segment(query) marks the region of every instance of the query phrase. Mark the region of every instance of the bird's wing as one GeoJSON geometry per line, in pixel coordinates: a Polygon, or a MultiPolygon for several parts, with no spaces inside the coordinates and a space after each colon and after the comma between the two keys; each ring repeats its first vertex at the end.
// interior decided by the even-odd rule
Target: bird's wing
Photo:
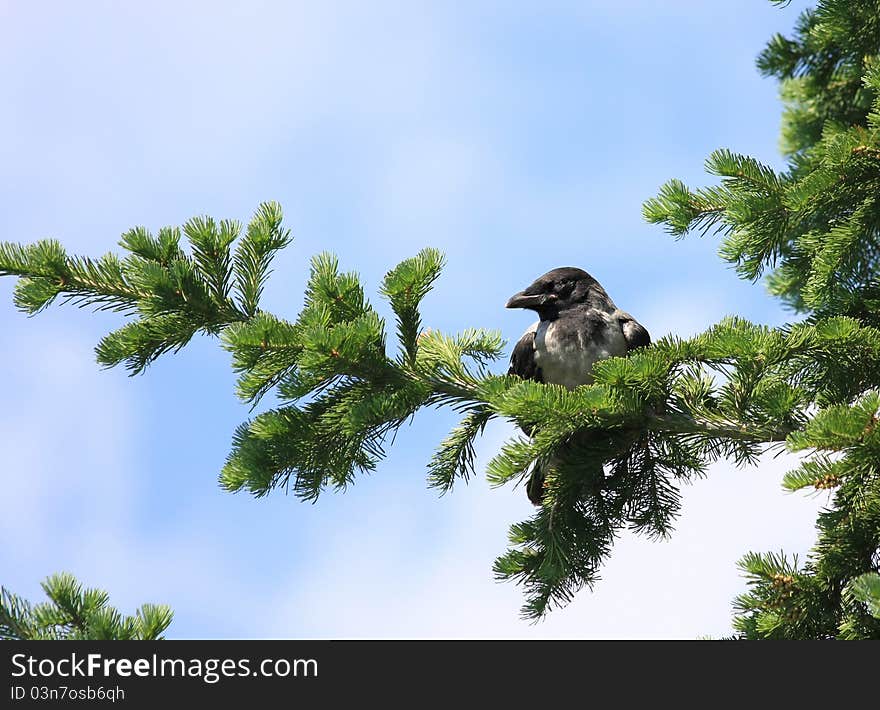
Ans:
{"type": "Polygon", "coordinates": [[[628,313],[620,312],[619,319],[621,327],[627,346],[628,351],[638,348],[650,346],[651,341],[650,336],[647,330],[630,315],[628,313]]]}
{"type": "Polygon", "coordinates": [[[508,375],[517,375],[525,379],[530,379],[542,382],[542,374],[540,369],[537,365],[535,357],[535,336],[538,324],[536,323],[526,331],[514,347],[509,366],[508,375]]]}
{"type": "MultiPolygon", "coordinates": [[[[517,375],[523,378],[543,382],[542,374],[535,357],[535,340],[538,323],[535,323],[526,331],[514,347],[511,357],[508,375],[517,375]]],[[[526,435],[531,436],[533,429],[529,426],[521,426],[526,435]]],[[[540,492],[544,475],[541,475],[540,481],[537,485],[540,492]]],[[[532,496],[540,494],[528,492],[530,499],[535,500],[532,496]]],[[[540,502],[540,497],[537,504],[540,502]]]]}

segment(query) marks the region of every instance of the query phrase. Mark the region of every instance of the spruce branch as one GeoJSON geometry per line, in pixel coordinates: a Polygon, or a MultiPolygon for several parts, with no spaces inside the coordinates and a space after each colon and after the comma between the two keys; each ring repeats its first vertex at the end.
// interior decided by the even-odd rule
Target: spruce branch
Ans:
{"type": "Polygon", "coordinates": [[[873,572],[868,572],[852,580],[850,588],[852,596],[857,600],[865,604],[870,614],[875,618],[880,619],[880,574],[873,572]]]}
{"type": "Polygon", "coordinates": [[[61,573],[50,576],[41,585],[49,601],[34,605],[4,588],[0,588],[0,640],[33,640],[56,639],[83,640],[160,640],[174,617],[168,606],[145,604],[132,616],[125,616],[109,605],[109,596],[103,590],[83,587],[71,574],[61,573]]]}
{"type": "MultiPolygon", "coordinates": [[[[291,322],[256,309],[249,315],[228,298],[236,266],[231,250],[236,224],[203,218],[189,221],[182,232],[194,246],[192,259],[179,250],[180,230],[164,229],[156,239],[143,229],[129,231],[123,241],[133,255],[122,261],[125,280],[139,289],[135,303],[141,316],[105,337],[98,348],[99,361],[108,366],[121,363],[138,372],[166,351],[181,349],[198,331],[220,336],[239,376],[238,395],[254,404],[274,390],[282,402],[239,427],[220,479],[224,488],[264,496],[279,488],[314,502],[326,488],[344,490],[362,473],[375,470],[401,427],[425,407],[447,406],[463,414],[463,421],[441,444],[428,466],[428,484],[443,492],[473,474],[476,439],[494,417],[513,421],[531,436],[508,441],[489,464],[487,474],[493,486],[522,480],[536,461],[547,469],[545,505],[529,523],[515,528],[516,547],[498,560],[497,575],[524,583],[527,593],[526,615],[536,619],[594,582],[619,530],[629,528],[652,537],[669,535],[680,504],[679,485],[704,474],[709,463],[722,458],[749,464],[772,445],[806,446],[800,438],[815,403],[845,409],[865,359],[880,360],[880,333],[852,319],[826,319],[785,329],[769,329],[733,317],[688,340],[664,338],[648,349],[595,365],[595,384],[573,390],[491,373],[491,366],[505,350],[499,333],[471,328],[453,336],[422,328],[419,305],[440,273],[442,255],[429,249],[388,272],[381,291],[395,313],[398,335],[397,355],[388,352],[384,321],[370,304],[357,274],[341,271],[337,257],[323,253],[313,258],[303,311],[291,322]]],[[[284,235],[277,210],[262,210],[248,229],[255,244],[265,235],[284,235]]],[[[760,166],[730,158],[751,172],[750,181],[772,182],[760,166]]],[[[14,257],[27,251],[7,248],[14,257]]]]}
{"type": "Polygon", "coordinates": [[[276,253],[288,245],[292,239],[290,231],[282,228],[282,212],[280,206],[274,202],[262,203],[248,226],[245,237],[239,241],[234,254],[234,273],[233,278],[241,310],[249,317],[256,316],[264,285],[270,273],[270,265],[276,253]]]}

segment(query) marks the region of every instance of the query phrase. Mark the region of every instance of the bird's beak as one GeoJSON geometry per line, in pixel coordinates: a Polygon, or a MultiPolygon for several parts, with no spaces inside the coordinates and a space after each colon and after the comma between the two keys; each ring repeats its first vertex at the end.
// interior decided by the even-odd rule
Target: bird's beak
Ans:
{"type": "Polygon", "coordinates": [[[505,307],[509,309],[517,308],[526,309],[535,309],[543,305],[548,301],[548,294],[529,294],[524,290],[512,296],[507,302],[505,307]]]}

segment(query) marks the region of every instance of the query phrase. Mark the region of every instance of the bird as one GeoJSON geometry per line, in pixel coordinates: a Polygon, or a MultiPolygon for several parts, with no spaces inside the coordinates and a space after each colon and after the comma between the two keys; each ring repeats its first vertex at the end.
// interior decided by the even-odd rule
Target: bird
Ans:
{"type": "MultiPolygon", "coordinates": [[[[545,273],[526,288],[510,297],[506,304],[507,309],[525,309],[535,311],[539,319],[526,330],[513,349],[508,374],[540,382],[560,385],[570,390],[593,382],[592,368],[597,361],[611,357],[624,356],[630,351],[650,345],[651,341],[648,330],[630,314],[619,309],[598,281],[585,271],[575,267],[560,267],[545,273]]],[[[542,466],[539,462],[532,468],[526,494],[534,505],[541,505],[545,475],[543,470],[552,465],[552,461],[542,466]]]]}

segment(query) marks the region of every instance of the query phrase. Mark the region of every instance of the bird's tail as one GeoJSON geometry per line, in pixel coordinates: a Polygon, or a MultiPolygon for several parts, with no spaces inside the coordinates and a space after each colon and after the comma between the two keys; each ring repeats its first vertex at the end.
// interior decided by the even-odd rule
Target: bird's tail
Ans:
{"type": "Polygon", "coordinates": [[[600,480],[604,477],[602,460],[587,460],[585,456],[589,454],[591,448],[599,444],[595,432],[583,431],[576,435],[574,439],[559,449],[557,453],[546,460],[535,462],[529,474],[526,490],[529,500],[538,507],[542,504],[545,489],[547,485],[547,473],[562,466],[571,467],[575,460],[578,471],[582,477],[593,481],[600,480]]]}
{"type": "Polygon", "coordinates": [[[526,490],[529,500],[536,506],[541,506],[547,479],[546,473],[555,469],[563,463],[563,459],[560,455],[555,455],[545,461],[536,461],[532,468],[527,485],[526,490]]]}
{"type": "Polygon", "coordinates": [[[526,490],[529,500],[536,506],[540,506],[542,501],[545,479],[544,468],[540,462],[536,462],[531,470],[526,488],[526,490]]]}

